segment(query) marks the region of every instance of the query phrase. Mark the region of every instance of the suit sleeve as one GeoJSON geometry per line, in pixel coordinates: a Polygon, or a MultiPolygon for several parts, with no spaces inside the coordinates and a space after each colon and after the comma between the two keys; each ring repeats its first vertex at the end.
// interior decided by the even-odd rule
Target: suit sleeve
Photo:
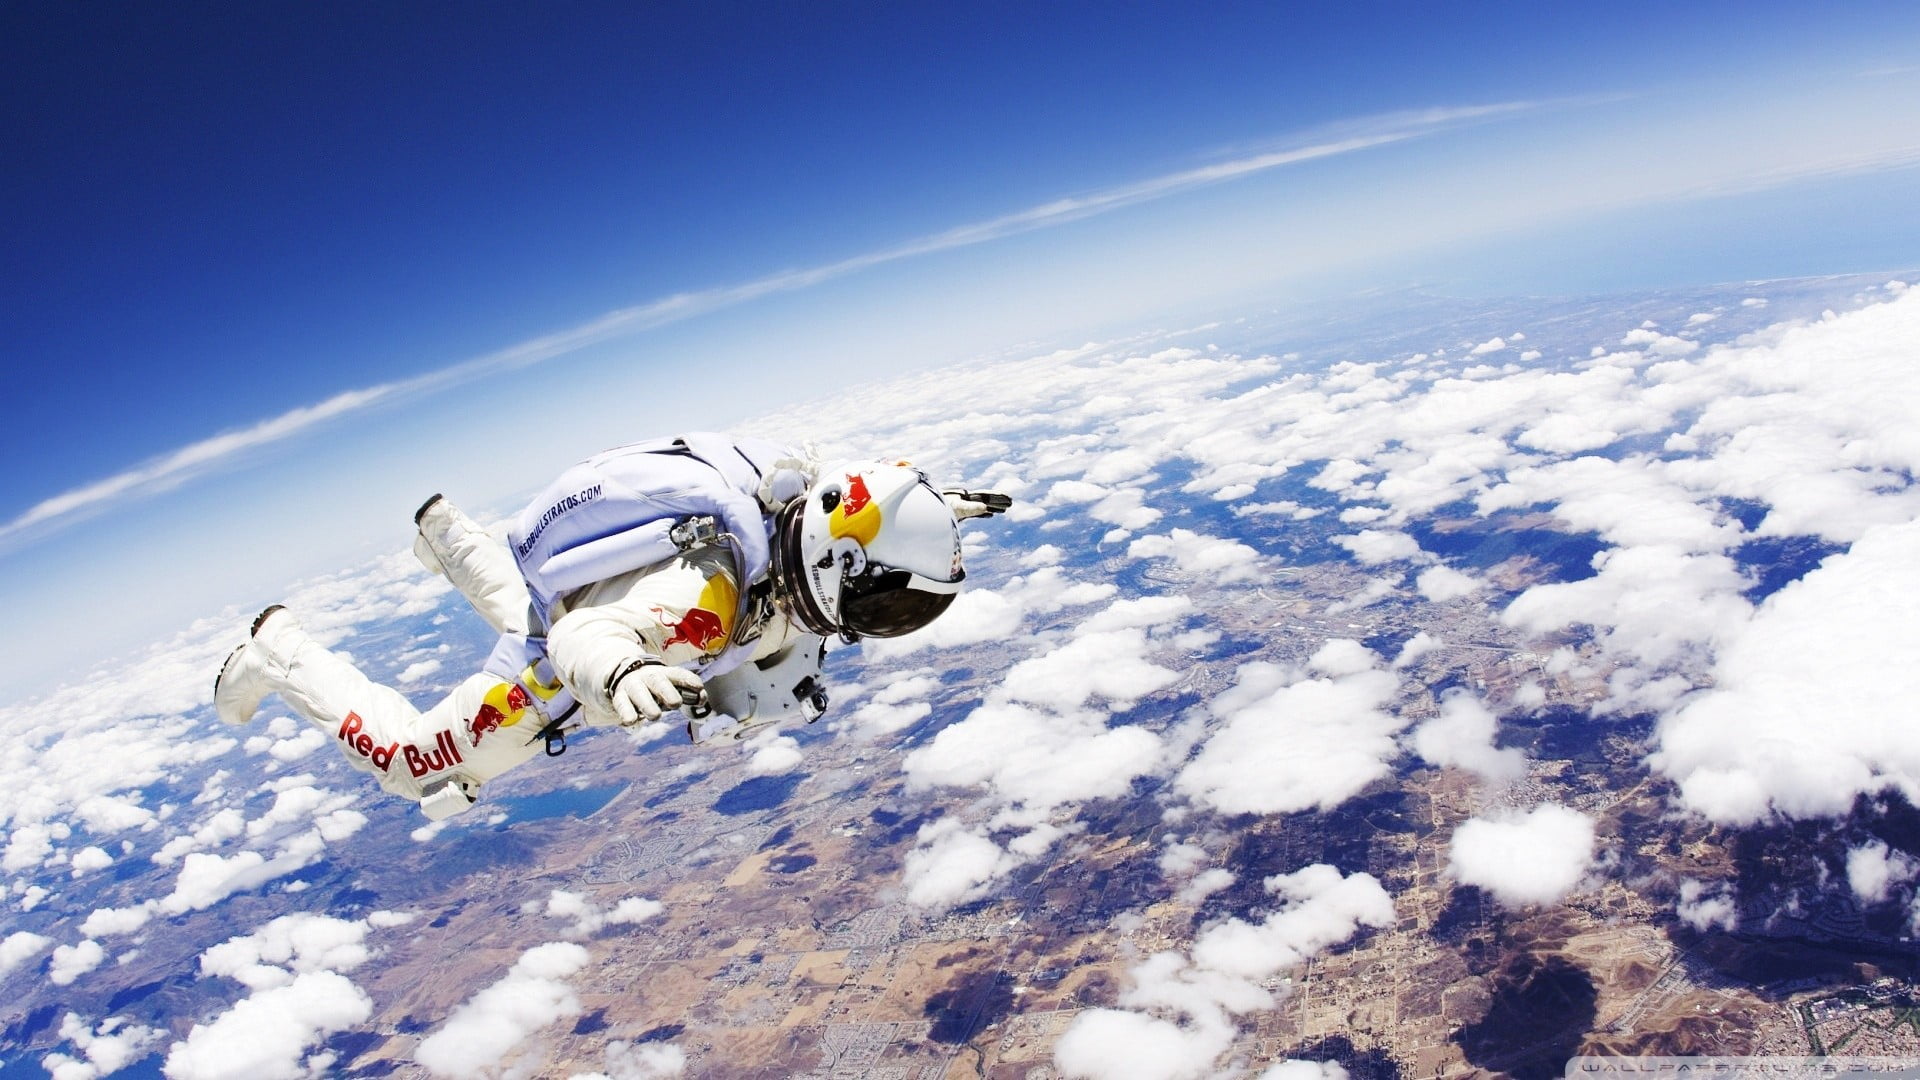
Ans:
{"type": "Polygon", "coordinates": [[[676,558],[660,566],[637,571],[594,584],[569,597],[548,636],[547,651],[555,670],[596,724],[616,724],[607,689],[610,679],[634,660],[651,656],[674,666],[695,667],[719,655],[732,635],[738,595],[727,555],[715,549],[702,549],[676,558]]]}

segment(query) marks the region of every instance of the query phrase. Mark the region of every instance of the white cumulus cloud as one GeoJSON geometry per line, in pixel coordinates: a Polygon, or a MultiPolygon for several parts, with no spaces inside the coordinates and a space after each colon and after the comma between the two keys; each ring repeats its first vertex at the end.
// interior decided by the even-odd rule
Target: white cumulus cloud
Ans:
{"type": "Polygon", "coordinates": [[[534,1033],[557,1020],[580,1014],[579,998],[565,980],[579,973],[589,962],[587,950],[578,944],[555,942],[536,946],[524,952],[504,977],[482,989],[455,1009],[445,1023],[417,1046],[414,1059],[437,1076],[461,1078],[481,1076],[496,1069],[534,1033]]]}
{"type": "Polygon", "coordinates": [[[118,1017],[111,1017],[95,1025],[78,1014],[67,1012],[59,1028],[60,1037],[72,1044],[79,1056],[56,1052],[43,1057],[40,1062],[48,1071],[52,1080],[92,1080],[115,1073],[141,1059],[164,1038],[164,1032],[156,1028],[128,1022],[118,1017]]]}
{"type": "Polygon", "coordinates": [[[1258,580],[1263,574],[1258,565],[1259,554],[1254,548],[1238,541],[1205,535],[1185,528],[1173,528],[1166,534],[1139,537],[1129,544],[1128,554],[1135,558],[1168,558],[1181,570],[1217,583],[1258,580]]]}
{"type": "Polygon", "coordinates": [[[1399,753],[1393,737],[1407,722],[1388,707],[1399,680],[1376,667],[1378,658],[1354,642],[1351,649],[1321,650],[1336,674],[1316,678],[1263,663],[1243,665],[1233,686],[1208,706],[1225,723],[1176,777],[1175,788],[1195,802],[1224,813],[1283,813],[1336,806],[1389,772],[1388,763],[1399,753]]]}
{"type": "Polygon", "coordinates": [[[1149,646],[1144,631],[1134,628],[1085,634],[1052,651],[1016,665],[1007,673],[1003,685],[1006,694],[1017,700],[1046,705],[1064,711],[1077,707],[1098,696],[1123,707],[1176,681],[1180,674],[1144,658],[1149,646]]]}
{"type": "Polygon", "coordinates": [[[80,932],[88,937],[97,937],[132,933],[142,928],[151,920],[155,905],[150,901],[125,908],[102,908],[94,910],[81,924],[80,932]]]}
{"type": "Polygon", "coordinates": [[[748,744],[753,753],[747,764],[747,770],[750,775],[775,775],[792,771],[804,762],[804,755],[795,738],[771,732],[757,737],[748,744]]]}
{"type": "Polygon", "coordinates": [[[53,944],[53,938],[22,930],[13,932],[0,942],[0,976],[4,976],[53,944]]]}
{"type": "Polygon", "coordinates": [[[1738,909],[1731,891],[1724,886],[1713,888],[1701,881],[1690,878],[1682,881],[1676,911],[1677,916],[1694,929],[1704,932],[1715,929],[1731,931],[1738,925],[1738,909]]]}
{"type": "Polygon", "coordinates": [[[64,945],[56,947],[53,951],[48,976],[49,981],[58,986],[70,985],[83,975],[97,968],[105,959],[104,949],[96,940],[84,939],[71,946],[64,945]]]}
{"type": "Polygon", "coordinates": [[[1393,562],[1419,559],[1423,553],[1417,541],[1405,533],[1393,530],[1365,529],[1356,534],[1334,536],[1333,542],[1349,550],[1357,562],[1367,567],[1393,562]]]}
{"type": "Polygon", "coordinates": [[[623,898],[610,910],[604,910],[582,893],[556,889],[551,892],[543,910],[547,916],[572,920],[570,935],[578,938],[592,935],[608,925],[633,924],[648,920],[660,914],[665,909],[660,902],[642,897],[623,898]]]}
{"type": "Polygon", "coordinates": [[[163,1069],[169,1080],[296,1080],[332,1062],[329,1053],[309,1054],[329,1036],[365,1022],[372,1013],[372,1000],[346,977],[330,970],[297,974],[291,981],[250,995],[206,1024],[195,1024],[186,1038],[170,1047],[163,1069]]]}
{"type": "Polygon", "coordinates": [[[365,922],[344,920],[312,913],[300,912],[273,919],[249,934],[236,936],[203,952],[199,964],[203,974],[225,976],[256,990],[288,985],[301,974],[323,971],[350,972],[366,962],[371,955],[364,942],[369,927],[365,922]]]}
{"type": "Polygon", "coordinates": [[[1444,694],[1440,714],[1423,722],[1414,731],[1412,741],[1414,751],[1431,764],[1465,769],[1494,784],[1510,783],[1524,775],[1526,768],[1525,753],[1516,748],[1496,748],[1494,744],[1498,723],[1494,714],[1470,693],[1456,688],[1444,694]]]}
{"type": "Polygon", "coordinates": [[[1681,801],[1686,807],[1723,824],[1751,824],[1776,813],[1792,817],[1838,816],[1849,811],[1858,796],[1893,788],[1920,802],[1920,729],[1913,724],[1912,705],[1920,693],[1920,590],[1920,522],[1872,529],[1851,548],[1770,597],[1750,622],[1721,649],[1712,669],[1714,686],[1685,700],[1660,726],[1654,766],[1680,784],[1681,801]]]}
{"type": "Polygon", "coordinates": [[[1885,842],[1874,840],[1850,849],[1846,861],[1846,874],[1850,889],[1862,904],[1874,904],[1886,901],[1895,887],[1909,882],[1920,875],[1920,861],[1903,852],[1891,850],[1885,842]]]}
{"type": "Polygon", "coordinates": [[[617,1040],[608,1044],[605,1054],[605,1068],[604,1072],[576,1074],[568,1080],[670,1080],[684,1075],[688,1062],[686,1053],[677,1046],[661,1043],[630,1043],[617,1040]]]}
{"type": "Polygon", "coordinates": [[[1576,887],[1594,862],[1595,833],[1592,820],[1578,811],[1555,804],[1545,804],[1521,816],[1506,818],[1475,818],[1461,824],[1453,834],[1449,855],[1449,871],[1462,883],[1483,888],[1503,904],[1512,907],[1540,906],[1557,902],[1576,887]]]}
{"type": "Polygon", "coordinates": [[[1330,865],[1316,864],[1294,873],[1271,876],[1263,884],[1281,900],[1279,908],[1256,923],[1233,917],[1205,930],[1186,954],[1172,949],[1155,954],[1129,971],[1132,985],[1119,997],[1118,1008],[1093,1008],[1080,1013],[1055,1045],[1054,1065],[1064,1076],[1092,1080],[1192,1080],[1217,1075],[1215,1063],[1239,1034],[1234,1017],[1274,1007],[1275,998],[1263,982],[1354,936],[1364,927],[1389,927],[1395,918],[1393,902],[1377,880],[1364,872],[1346,876],[1330,865]]]}
{"type": "Polygon", "coordinates": [[[1273,1063],[1258,1076],[1257,1080],[1348,1080],[1349,1072],[1337,1062],[1321,1062],[1302,1060],[1283,1060],[1273,1063]]]}
{"type": "Polygon", "coordinates": [[[1472,595],[1482,587],[1482,583],[1472,576],[1448,567],[1436,565],[1421,571],[1416,578],[1416,585],[1421,595],[1429,601],[1442,603],[1472,595]]]}

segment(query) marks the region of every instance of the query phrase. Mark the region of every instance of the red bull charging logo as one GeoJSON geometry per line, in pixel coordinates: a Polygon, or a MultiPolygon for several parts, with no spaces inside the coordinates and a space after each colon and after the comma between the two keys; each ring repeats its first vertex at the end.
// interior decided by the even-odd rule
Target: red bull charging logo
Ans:
{"type": "Polygon", "coordinates": [[[676,624],[672,637],[668,638],[666,645],[687,644],[704,654],[725,641],[726,629],[719,615],[702,608],[692,608],[676,624]]]}
{"type": "Polygon", "coordinates": [[[703,655],[711,655],[726,646],[738,600],[738,591],[726,574],[717,574],[705,583],[696,604],[672,624],[672,633],[665,641],[664,648],[684,643],[703,655]]]}
{"type": "Polygon", "coordinates": [[[847,476],[848,485],[841,503],[842,511],[845,516],[850,518],[856,515],[870,504],[872,498],[863,474],[851,474],[847,476]]]}
{"type": "Polygon", "coordinates": [[[515,725],[532,702],[531,696],[525,688],[517,684],[500,683],[488,691],[480,708],[468,724],[476,746],[486,733],[515,725]]]}
{"type": "Polygon", "coordinates": [[[851,537],[863,546],[872,543],[881,527],[881,511],[874,501],[863,474],[847,474],[847,486],[841,500],[830,515],[828,526],[830,535],[837,539],[851,537]]]}

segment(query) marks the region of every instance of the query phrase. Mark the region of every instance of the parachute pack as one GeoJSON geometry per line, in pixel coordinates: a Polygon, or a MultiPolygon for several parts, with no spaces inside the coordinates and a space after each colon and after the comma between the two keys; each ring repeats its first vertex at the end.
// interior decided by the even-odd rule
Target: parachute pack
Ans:
{"type": "MultiPolygon", "coordinates": [[[[508,542],[531,596],[537,632],[550,627],[556,602],[571,590],[669,560],[689,548],[717,541],[725,544],[736,562],[739,602],[733,625],[745,625],[751,584],[765,577],[769,563],[767,510],[759,493],[789,451],[771,442],[707,433],[692,433],[608,450],[569,468],[528,504],[509,529],[508,542]]],[[[732,641],[720,655],[700,669],[704,676],[720,675],[739,665],[748,651],[732,641]]]]}

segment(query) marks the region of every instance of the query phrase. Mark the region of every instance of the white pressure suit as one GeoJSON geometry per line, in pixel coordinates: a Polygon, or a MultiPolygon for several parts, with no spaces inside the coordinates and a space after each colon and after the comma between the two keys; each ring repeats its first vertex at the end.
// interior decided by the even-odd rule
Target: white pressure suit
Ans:
{"type": "Polygon", "coordinates": [[[348,660],[316,643],[287,612],[271,608],[256,622],[254,637],[228,660],[215,693],[224,720],[244,723],[267,693],[278,692],[293,709],[326,732],[349,762],[437,818],[466,809],[483,783],[547,749],[564,724],[614,725],[658,718],[652,700],[619,691],[622,678],[665,678],[692,691],[705,679],[716,707],[745,721],[750,713],[815,715],[825,702],[816,681],[825,641],[797,626],[773,603],[768,579],[770,521],[783,504],[804,494],[814,471],[804,459],[774,444],[714,435],[691,435],[607,451],[567,471],[529,504],[512,525],[505,546],[437,495],[419,512],[416,551],[423,563],[452,582],[501,637],[485,665],[432,708],[420,712],[399,692],[371,681],[348,660]],[[792,692],[763,694],[773,684],[792,692]]]}

